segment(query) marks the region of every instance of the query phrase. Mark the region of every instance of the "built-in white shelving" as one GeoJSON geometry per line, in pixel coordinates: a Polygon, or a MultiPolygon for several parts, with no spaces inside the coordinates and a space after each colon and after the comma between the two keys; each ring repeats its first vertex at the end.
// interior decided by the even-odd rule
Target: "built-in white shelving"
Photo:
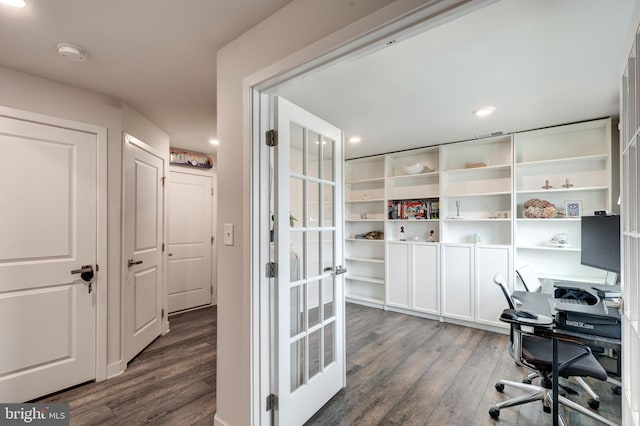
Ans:
{"type": "Polygon", "coordinates": [[[531,264],[541,276],[558,276],[564,264],[570,265],[570,274],[579,277],[587,275],[580,265],[580,218],[559,216],[546,219],[525,217],[523,205],[528,199],[539,198],[553,202],[562,215],[567,201],[580,202],[583,214],[596,209],[611,210],[611,121],[606,119],[533,131],[349,160],[345,167],[345,187],[346,261],[349,272],[346,281],[347,300],[386,308],[431,315],[496,328],[504,326],[496,320],[503,307],[503,297],[491,280],[496,271],[504,274],[513,289],[514,269],[525,262],[531,264]],[[551,245],[550,239],[557,234],[567,234],[570,243],[565,247],[551,245]],[[378,230],[383,239],[361,239],[364,235],[378,230]]]}

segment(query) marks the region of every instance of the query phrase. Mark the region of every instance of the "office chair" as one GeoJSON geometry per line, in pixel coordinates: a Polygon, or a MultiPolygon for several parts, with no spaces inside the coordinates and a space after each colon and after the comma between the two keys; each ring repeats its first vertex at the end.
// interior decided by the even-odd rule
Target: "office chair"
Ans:
{"type": "MultiPolygon", "coordinates": [[[[528,265],[524,265],[516,269],[516,274],[519,278],[527,292],[540,292],[542,289],[542,285],[536,272],[528,265]]],[[[588,405],[593,409],[599,409],[600,400],[599,396],[588,384],[582,377],[574,377],[574,380],[589,394],[588,405]]],[[[537,377],[537,373],[533,372],[527,376],[527,378],[523,379],[523,383],[531,384],[531,381],[537,377]]],[[[568,388],[564,389],[569,393],[576,394],[578,393],[568,388]]]]}
{"type": "MultiPolygon", "coordinates": [[[[494,419],[498,419],[501,409],[524,404],[535,401],[542,401],[544,412],[551,412],[552,398],[552,339],[524,333],[520,326],[532,326],[531,320],[522,317],[517,309],[504,284],[504,279],[500,274],[496,274],[493,281],[500,287],[507,300],[509,309],[505,309],[500,319],[511,324],[510,340],[511,344],[509,350],[516,363],[536,372],[541,379],[540,386],[501,379],[495,386],[497,391],[502,392],[508,386],[523,390],[529,393],[498,403],[489,409],[489,414],[494,419]]],[[[558,351],[559,375],[563,377],[592,377],[603,381],[607,379],[607,373],[595,358],[588,347],[559,340],[557,344],[558,351]]],[[[595,413],[563,396],[559,395],[558,403],[605,424],[615,426],[616,424],[595,413]]],[[[559,424],[564,425],[564,421],[559,414],[559,424]]]]}

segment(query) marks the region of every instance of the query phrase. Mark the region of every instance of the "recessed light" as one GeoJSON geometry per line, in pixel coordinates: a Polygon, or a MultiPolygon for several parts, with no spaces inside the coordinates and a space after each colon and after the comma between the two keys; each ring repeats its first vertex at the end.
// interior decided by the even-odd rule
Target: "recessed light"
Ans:
{"type": "Polygon", "coordinates": [[[495,107],[491,106],[483,106],[472,111],[473,114],[479,117],[485,117],[493,113],[496,109],[495,107]]]}
{"type": "Polygon", "coordinates": [[[18,8],[22,8],[26,6],[26,2],[23,0],[0,0],[0,3],[13,7],[18,8]]]}
{"type": "Polygon", "coordinates": [[[216,139],[210,139],[209,142],[213,145],[219,145],[219,141],[216,139]]]}
{"type": "Polygon", "coordinates": [[[349,142],[352,143],[359,143],[361,140],[362,139],[358,136],[354,136],[350,138],[349,137],[349,142]]]}

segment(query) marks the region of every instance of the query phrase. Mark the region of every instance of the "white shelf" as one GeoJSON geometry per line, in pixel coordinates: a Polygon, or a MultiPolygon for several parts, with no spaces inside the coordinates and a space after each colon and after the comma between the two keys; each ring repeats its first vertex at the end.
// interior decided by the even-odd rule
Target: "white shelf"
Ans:
{"type": "Polygon", "coordinates": [[[488,166],[482,167],[468,168],[456,169],[444,170],[443,172],[450,175],[455,174],[467,174],[480,173],[494,171],[509,170],[512,166],[509,164],[501,164],[503,165],[488,166]]]}
{"type": "Polygon", "coordinates": [[[526,246],[516,245],[516,249],[529,250],[536,250],[553,251],[576,252],[580,252],[581,250],[580,248],[570,247],[564,247],[542,246],[526,246]]]}
{"type": "Polygon", "coordinates": [[[411,223],[422,223],[433,222],[437,222],[441,219],[387,219],[388,222],[392,222],[411,223]]]}
{"type": "Polygon", "coordinates": [[[383,222],[386,220],[384,219],[345,219],[345,222],[383,222]]]}
{"type": "Polygon", "coordinates": [[[355,257],[345,257],[345,260],[350,261],[360,262],[384,264],[385,260],[383,259],[375,258],[355,257]]]}
{"type": "Polygon", "coordinates": [[[409,179],[413,178],[426,177],[435,177],[439,175],[439,172],[435,171],[432,172],[415,174],[396,175],[394,176],[388,176],[387,179],[396,180],[409,179]]]}
{"type": "Polygon", "coordinates": [[[543,189],[543,188],[532,190],[517,190],[516,193],[519,194],[534,194],[557,193],[585,192],[590,191],[607,191],[609,187],[605,186],[595,186],[591,187],[583,187],[561,188],[543,189]]]}
{"type": "Polygon", "coordinates": [[[353,275],[348,275],[344,278],[348,280],[358,281],[376,284],[380,285],[384,285],[384,279],[369,277],[353,275]]]}
{"type": "Polygon", "coordinates": [[[569,163],[574,164],[580,162],[589,162],[594,161],[605,160],[608,158],[608,154],[600,154],[594,155],[573,157],[561,158],[528,162],[524,162],[516,163],[516,167],[519,169],[525,169],[529,167],[539,167],[543,166],[545,167],[563,165],[561,164],[569,163]]]}
{"type": "Polygon", "coordinates": [[[582,218],[578,217],[564,218],[560,217],[562,218],[517,218],[516,221],[519,222],[548,223],[553,222],[580,222],[582,218]]]}
{"type": "Polygon", "coordinates": [[[349,185],[351,184],[354,184],[371,183],[384,181],[386,179],[383,177],[380,177],[376,178],[364,179],[358,180],[354,180],[346,182],[344,183],[349,185]]]}
{"type": "Polygon", "coordinates": [[[345,203],[361,203],[376,202],[385,201],[385,199],[383,198],[371,198],[373,199],[368,199],[350,200],[345,200],[345,203]]]}
{"type": "Polygon", "coordinates": [[[345,297],[347,303],[351,300],[370,303],[379,305],[383,305],[385,300],[381,299],[372,297],[368,297],[355,294],[348,294],[345,297]]]}
{"type": "Polygon", "coordinates": [[[347,241],[367,242],[383,242],[386,240],[382,239],[363,239],[349,238],[344,239],[347,241]]]}
{"type": "Polygon", "coordinates": [[[509,222],[512,220],[509,218],[466,218],[460,219],[448,218],[444,218],[443,220],[450,223],[463,222],[509,222]]]}
{"type": "Polygon", "coordinates": [[[494,192],[473,193],[455,194],[447,194],[447,198],[451,199],[454,198],[459,198],[482,197],[487,196],[506,195],[510,195],[512,191],[496,191],[494,192]]]}

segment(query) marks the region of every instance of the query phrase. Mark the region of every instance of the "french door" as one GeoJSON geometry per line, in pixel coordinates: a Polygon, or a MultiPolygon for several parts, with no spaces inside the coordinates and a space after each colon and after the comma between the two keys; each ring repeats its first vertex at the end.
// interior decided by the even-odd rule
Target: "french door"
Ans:
{"type": "Polygon", "coordinates": [[[276,424],[287,425],[302,424],[308,419],[345,385],[345,354],[343,274],[343,190],[343,138],[340,130],[282,98],[275,98],[275,119],[279,139],[275,150],[275,196],[273,220],[275,227],[275,261],[278,266],[272,309],[276,322],[272,344],[274,351],[275,382],[272,388],[279,399],[275,415],[276,424]]]}

